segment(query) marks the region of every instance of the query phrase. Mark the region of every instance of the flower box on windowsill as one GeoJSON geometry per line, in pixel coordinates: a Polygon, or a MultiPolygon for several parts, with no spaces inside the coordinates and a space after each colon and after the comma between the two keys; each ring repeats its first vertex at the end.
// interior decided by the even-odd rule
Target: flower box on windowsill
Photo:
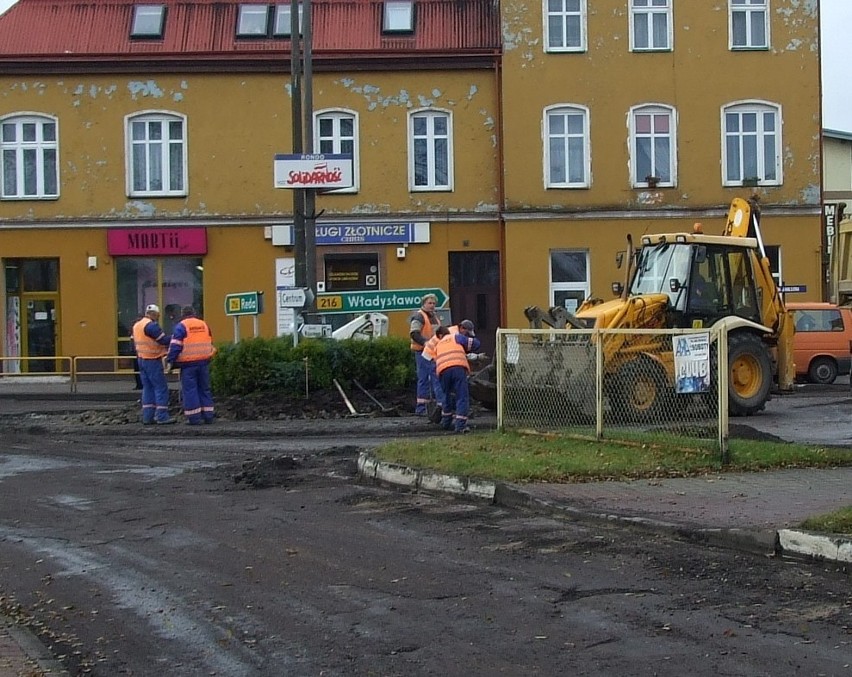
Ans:
{"type": "Polygon", "coordinates": [[[759,179],[756,177],[751,177],[749,178],[744,178],[742,181],[742,187],[757,187],[759,184],[759,179]]]}
{"type": "Polygon", "coordinates": [[[658,183],[660,182],[660,178],[655,176],[646,176],[645,179],[648,185],[648,187],[652,189],[657,187],[658,183]]]}

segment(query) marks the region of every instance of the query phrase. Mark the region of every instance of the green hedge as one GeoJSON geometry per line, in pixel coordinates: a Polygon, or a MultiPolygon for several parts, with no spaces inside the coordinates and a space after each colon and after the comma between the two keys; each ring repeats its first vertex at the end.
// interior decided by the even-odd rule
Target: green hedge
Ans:
{"type": "Polygon", "coordinates": [[[334,378],[346,385],[355,378],[366,388],[404,388],[412,385],[416,377],[408,340],[397,337],[383,337],[368,341],[352,339],[339,341],[330,339],[304,339],[294,348],[291,336],[272,339],[254,338],[218,347],[218,352],[211,364],[211,385],[217,396],[246,395],[261,392],[272,392],[296,396],[313,391],[332,387],[334,378]]]}

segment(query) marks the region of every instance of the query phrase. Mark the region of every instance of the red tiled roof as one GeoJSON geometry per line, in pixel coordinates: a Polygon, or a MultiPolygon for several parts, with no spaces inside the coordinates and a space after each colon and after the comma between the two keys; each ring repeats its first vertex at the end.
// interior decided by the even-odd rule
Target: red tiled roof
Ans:
{"type": "MultiPolygon", "coordinates": [[[[59,58],[72,61],[132,58],[136,60],[230,58],[273,56],[280,59],[282,52],[290,54],[289,38],[236,38],[236,28],[239,4],[265,4],[258,0],[134,0],[21,0],[0,17],[0,62],[30,57],[42,62],[59,58]],[[130,39],[133,6],[138,4],[161,4],[167,7],[165,31],[162,39],[130,39]]],[[[383,35],[381,29],[383,0],[312,0],[313,30],[313,52],[317,58],[355,56],[360,58],[424,54],[447,57],[451,55],[494,54],[500,47],[498,0],[415,0],[415,29],[412,35],[383,35]]]]}

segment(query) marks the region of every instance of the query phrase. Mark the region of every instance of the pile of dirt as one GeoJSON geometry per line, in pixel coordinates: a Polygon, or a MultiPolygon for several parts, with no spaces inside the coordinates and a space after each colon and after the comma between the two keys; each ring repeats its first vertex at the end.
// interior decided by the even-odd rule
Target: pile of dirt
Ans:
{"type": "MultiPolygon", "coordinates": [[[[290,397],[272,393],[262,393],[250,395],[215,398],[215,410],[217,419],[235,421],[261,421],[319,419],[337,419],[353,415],[339,391],[325,389],[315,391],[303,397],[290,397]]],[[[344,391],[356,414],[374,417],[394,417],[412,415],[414,406],[414,392],[408,389],[388,389],[369,391],[369,396],[357,389],[352,392],[344,391]]],[[[118,404],[115,409],[87,411],[64,416],[67,420],[88,425],[113,425],[138,424],[140,415],[140,404],[118,404]]],[[[170,413],[178,418],[183,412],[179,392],[172,390],[170,402],[170,413]]]]}
{"type": "MultiPolygon", "coordinates": [[[[336,390],[325,389],[312,392],[304,397],[289,397],[271,393],[263,393],[236,397],[220,398],[216,400],[216,409],[217,417],[227,420],[246,421],[251,420],[314,419],[331,419],[349,417],[352,413],[342,395],[336,390]]],[[[414,405],[414,393],[407,390],[380,390],[370,393],[375,401],[359,390],[352,392],[344,391],[355,413],[376,416],[399,416],[412,414],[414,405]]]]}

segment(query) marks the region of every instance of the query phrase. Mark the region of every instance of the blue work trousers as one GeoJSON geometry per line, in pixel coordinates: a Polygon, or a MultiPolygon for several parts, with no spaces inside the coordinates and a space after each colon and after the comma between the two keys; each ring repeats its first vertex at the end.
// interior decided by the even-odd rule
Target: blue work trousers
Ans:
{"type": "Polygon", "coordinates": [[[443,408],[445,399],[444,391],[437,373],[436,365],[434,360],[427,361],[431,364],[430,379],[431,388],[438,406],[443,408]]]}
{"type": "Polygon", "coordinates": [[[458,432],[467,428],[470,404],[468,380],[468,372],[464,367],[458,366],[446,368],[440,375],[440,380],[444,395],[444,401],[442,411],[442,426],[446,429],[454,429],[458,432]]]}
{"type": "Polygon", "coordinates": [[[184,414],[189,424],[210,423],[214,420],[214,406],[209,374],[209,360],[196,362],[178,363],[180,370],[180,380],[182,393],[184,414]]]}
{"type": "Polygon", "coordinates": [[[169,391],[161,359],[143,359],[139,358],[138,362],[142,389],[141,401],[142,405],[142,423],[149,424],[158,421],[166,421],[169,417],[169,391]]]}
{"type": "Polygon", "coordinates": [[[433,400],[433,383],[438,380],[435,377],[435,367],[433,361],[424,358],[421,351],[415,351],[415,360],[417,380],[416,389],[416,398],[415,415],[427,415],[427,405],[433,400]]]}

